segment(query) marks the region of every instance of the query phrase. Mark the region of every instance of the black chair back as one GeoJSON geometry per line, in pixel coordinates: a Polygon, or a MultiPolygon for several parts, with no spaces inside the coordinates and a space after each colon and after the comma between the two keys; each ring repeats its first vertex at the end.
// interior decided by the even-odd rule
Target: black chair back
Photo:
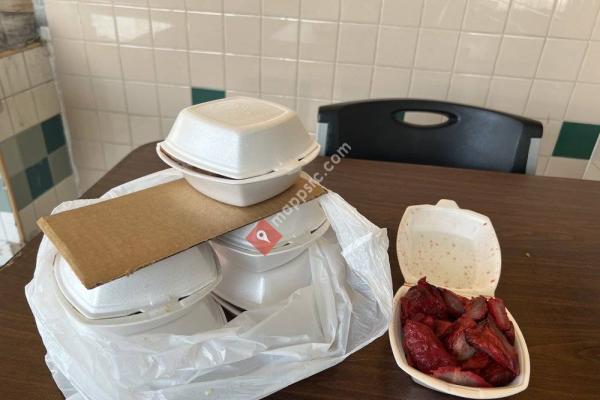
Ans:
{"type": "Polygon", "coordinates": [[[535,120],[482,108],[440,101],[409,99],[384,99],[331,104],[319,108],[318,122],[327,124],[327,134],[325,144],[325,154],[330,155],[346,142],[351,148],[347,157],[357,158],[499,171],[525,173],[531,138],[541,138],[543,129],[542,124],[535,120]],[[432,125],[419,125],[406,122],[402,119],[407,112],[424,112],[441,114],[447,118],[445,122],[432,125]]]}

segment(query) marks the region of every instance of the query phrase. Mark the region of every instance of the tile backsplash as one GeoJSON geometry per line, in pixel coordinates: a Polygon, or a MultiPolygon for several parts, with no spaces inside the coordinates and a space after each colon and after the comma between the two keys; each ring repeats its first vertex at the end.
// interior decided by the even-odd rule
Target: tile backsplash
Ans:
{"type": "Polygon", "coordinates": [[[600,132],[600,0],[155,0],[95,0],[78,1],[44,0],[58,82],[66,108],[75,165],[79,173],[81,190],[88,187],[136,146],[165,137],[179,109],[198,102],[237,94],[260,97],[295,108],[308,128],[314,131],[318,107],[327,103],[367,98],[396,97],[427,98],[460,102],[524,115],[543,121],[545,131],[538,166],[540,175],[594,178],[592,150],[600,132]]]}

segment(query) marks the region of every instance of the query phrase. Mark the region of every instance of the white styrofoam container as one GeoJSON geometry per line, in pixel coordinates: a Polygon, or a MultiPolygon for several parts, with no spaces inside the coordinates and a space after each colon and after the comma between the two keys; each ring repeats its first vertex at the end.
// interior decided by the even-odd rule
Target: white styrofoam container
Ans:
{"type": "Polygon", "coordinates": [[[243,179],[264,175],[283,168],[287,169],[318,147],[313,136],[309,135],[295,112],[287,107],[260,99],[243,97],[230,97],[187,107],[180,112],[170,132],[162,145],[166,152],[176,159],[193,166],[228,178],[243,179]]]}
{"type": "Polygon", "coordinates": [[[221,298],[217,295],[215,293],[211,293],[211,297],[224,309],[230,312],[234,315],[237,316],[243,312],[246,311],[242,309],[237,307],[221,298]]]}
{"type": "Polygon", "coordinates": [[[145,312],[173,303],[177,303],[180,298],[199,293],[208,293],[218,282],[220,278],[219,267],[214,253],[208,243],[203,243],[187,250],[167,258],[147,267],[141,269],[130,275],[122,277],[92,289],[86,289],[64,258],[60,257],[54,270],[56,281],[64,297],[85,317],[91,319],[100,319],[126,316],[136,312],[145,312]]]}
{"type": "Polygon", "coordinates": [[[255,204],[275,196],[290,187],[300,176],[302,167],[315,159],[319,152],[318,145],[300,159],[291,162],[276,170],[266,174],[245,179],[230,179],[201,173],[177,162],[174,155],[162,148],[164,142],[157,144],[156,151],[161,160],[171,167],[183,173],[185,179],[194,188],[205,195],[221,202],[241,207],[255,204]]]}
{"type": "Polygon", "coordinates": [[[520,373],[508,386],[493,388],[475,388],[449,383],[422,372],[410,366],[407,362],[402,345],[402,330],[400,318],[400,298],[425,275],[429,283],[449,289],[467,297],[481,295],[490,297],[494,295],[501,272],[501,255],[499,243],[491,222],[487,216],[468,210],[460,209],[453,200],[441,200],[435,205],[415,205],[407,208],[400,223],[397,238],[397,250],[399,263],[405,282],[395,295],[393,313],[389,328],[390,343],[398,366],[416,382],[431,389],[461,397],[477,399],[488,399],[506,397],[521,392],[528,387],[530,375],[530,359],[526,343],[518,324],[507,309],[507,313],[515,328],[515,348],[519,356],[520,373]]]}
{"type": "Polygon", "coordinates": [[[276,268],[261,272],[253,272],[226,261],[222,265],[223,279],[213,292],[219,297],[238,308],[245,310],[255,309],[259,307],[272,305],[288,297],[296,290],[310,285],[312,280],[310,262],[307,248],[299,256],[276,268]]]}
{"type": "MultiPolygon", "coordinates": [[[[318,199],[315,199],[301,204],[297,208],[293,208],[288,212],[280,212],[266,218],[266,221],[276,229],[281,234],[281,238],[274,248],[275,249],[293,244],[299,244],[303,242],[306,235],[311,233],[323,224],[327,218],[321,207],[318,199]]],[[[243,249],[249,249],[255,251],[255,247],[246,239],[250,232],[254,229],[258,222],[255,222],[237,229],[219,237],[221,240],[243,249]]]]}
{"type": "Polygon", "coordinates": [[[273,248],[268,254],[264,255],[255,249],[242,248],[228,242],[218,237],[210,241],[219,259],[221,266],[224,264],[232,265],[253,272],[264,272],[281,266],[293,259],[297,257],[303,252],[315,241],[324,235],[331,225],[326,219],[318,228],[312,231],[308,232],[302,237],[297,237],[295,242],[283,247],[273,248]]]}

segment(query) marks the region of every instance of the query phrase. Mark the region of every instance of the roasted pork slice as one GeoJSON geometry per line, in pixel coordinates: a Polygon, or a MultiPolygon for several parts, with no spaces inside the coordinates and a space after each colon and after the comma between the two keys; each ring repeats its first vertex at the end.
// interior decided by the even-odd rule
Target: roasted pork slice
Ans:
{"type": "Polygon", "coordinates": [[[449,366],[458,366],[458,364],[452,355],[449,354],[442,343],[428,326],[419,322],[410,320],[406,320],[403,329],[403,346],[406,352],[417,369],[423,372],[429,372],[440,367],[449,366]]]}
{"type": "Polygon", "coordinates": [[[471,371],[464,371],[457,367],[442,367],[432,371],[432,376],[443,380],[450,383],[466,386],[475,387],[492,387],[484,378],[471,371]]]}

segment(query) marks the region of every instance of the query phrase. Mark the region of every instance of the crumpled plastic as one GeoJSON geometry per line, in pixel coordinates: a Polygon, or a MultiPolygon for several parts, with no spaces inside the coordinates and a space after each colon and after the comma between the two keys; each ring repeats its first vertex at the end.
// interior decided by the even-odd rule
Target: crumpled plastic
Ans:
{"type": "MultiPolygon", "coordinates": [[[[330,192],[319,198],[338,240],[325,237],[315,242],[309,249],[312,284],[296,291],[287,299],[273,306],[247,311],[232,320],[222,329],[190,335],[148,334],[125,336],[83,328],[67,317],[55,293],[56,287],[52,267],[57,250],[45,236],[40,246],[33,280],[24,289],[47,353],[46,362],[59,388],[69,400],[95,400],[258,399],[339,363],[386,332],[392,309],[392,285],[389,262],[387,232],[371,223],[337,194],[330,192]]],[[[69,201],[58,206],[53,213],[72,209],[181,178],[181,174],[170,169],[134,180],[111,190],[99,199],[69,201]]]]}

